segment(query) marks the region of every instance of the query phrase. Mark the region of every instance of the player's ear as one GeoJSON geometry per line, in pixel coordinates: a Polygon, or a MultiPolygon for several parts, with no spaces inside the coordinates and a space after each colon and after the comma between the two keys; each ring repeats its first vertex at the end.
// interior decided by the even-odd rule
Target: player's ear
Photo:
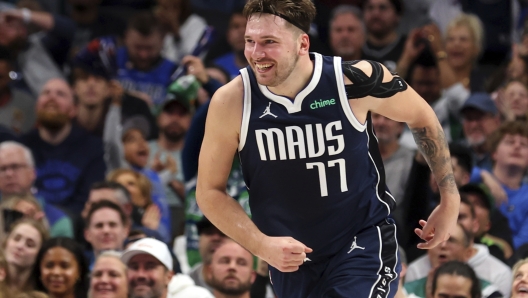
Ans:
{"type": "Polygon", "coordinates": [[[300,45],[299,54],[302,55],[307,55],[309,52],[310,44],[310,40],[308,34],[304,33],[302,33],[301,35],[300,33],[299,40],[298,38],[300,45]]]}

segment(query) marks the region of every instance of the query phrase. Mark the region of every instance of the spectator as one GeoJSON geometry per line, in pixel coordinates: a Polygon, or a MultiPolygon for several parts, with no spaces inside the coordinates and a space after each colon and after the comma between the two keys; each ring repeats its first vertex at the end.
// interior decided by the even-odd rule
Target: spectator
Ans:
{"type": "Polygon", "coordinates": [[[503,118],[508,121],[521,120],[527,120],[528,112],[528,89],[525,84],[518,80],[512,80],[506,84],[503,91],[500,94],[498,98],[498,104],[497,104],[503,118]]]}
{"type": "MultiPolygon", "coordinates": [[[[164,193],[171,211],[171,217],[173,222],[172,231],[180,230],[184,223],[184,215],[183,205],[185,197],[185,189],[181,154],[184,146],[185,136],[190,126],[191,120],[194,114],[194,105],[198,90],[197,82],[194,87],[185,87],[180,78],[169,87],[167,95],[167,99],[161,108],[157,117],[160,134],[157,140],[149,142],[149,164],[152,169],[157,172],[164,186],[164,193]]],[[[178,235],[182,233],[174,233],[178,235]]]]}
{"type": "Polygon", "coordinates": [[[363,47],[363,54],[362,59],[372,60],[377,61],[385,65],[390,70],[395,72],[397,63],[403,51],[406,39],[406,37],[398,33],[397,30],[401,15],[403,11],[403,6],[401,0],[366,0],[364,8],[364,19],[366,27],[366,31],[367,35],[366,42],[363,47]]]}
{"type": "Polygon", "coordinates": [[[231,50],[232,51],[213,60],[213,64],[220,66],[230,74],[230,80],[239,75],[239,69],[246,67],[248,63],[244,55],[245,41],[244,37],[247,20],[243,15],[242,9],[237,9],[232,12],[226,34],[226,38],[231,50]]]}
{"type": "Polygon", "coordinates": [[[111,181],[116,182],[125,187],[130,195],[132,209],[130,215],[135,226],[143,226],[152,230],[159,230],[161,215],[158,207],[152,202],[151,195],[151,191],[152,187],[148,179],[143,175],[130,169],[120,169],[114,171],[109,174],[108,179],[111,181]]]}
{"type": "MultiPolygon", "coordinates": [[[[456,261],[451,261],[442,265],[435,271],[431,286],[432,296],[436,298],[456,296],[456,297],[479,298],[483,297],[480,287],[480,283],[474,271],[471,267],[464,263],[456,261]]],[[[501,296],[493,296],[489,295],[485,297],[503,297],[501,296]]]]}
{"type": "Polygon", "coordinates": [[[69,16],[77,25],[75,32],[70,58],[72,57],[91,40],[99,37],[111,35],[116,36],[122,36],[126,27],[126,24],[123,18],[122,19],[118,13],[113,13],[100,9],[101,0],[92,1],[76,0],[68,0],[68,4],[70,4],[69,16]]]}
{"type": "Polygon", "coordinates": [[[408,268],[405,287],[409,293],[414,293],[421,297],[424,297],[428,275],[434,270],[446,262],[454,260],[468,263],[477,274],[482,284],[483,293],[493,293],[497,290],[506,297],[509,296],[511,284],[511,271],[509,267],[489,254],[487,247],[473,243],[472,235],[461,224],[457,224],[455,228],[450,234],[450,238],[446,241],[434,248],[429,250],[427,254],[411,263],[408,268]],[[493,268],[493,270],[488,269],[493,268]]]}
{"type": "Polygon", "coordinates": [[[53,297],[76,298],[85,298],[87,293],[88,275],[88,267],[82,249],[73,239],[61,237],[56,238],[52,238],[44,242],[37,256],[34,270],[36,275],[40,277],[37,281],[37,287],[39,290],[47,293],[53,297]]]}
{"type": "Polygon", "coordinates": [[[187,0],[172,1],[170,0],[156,0],[157,6],[155,9],[156,15],[159,19],[165,33],[163,43],[162,56],[167,59],[175,63],[179,63],[182,58],[187,55],[191,55],[194,48],[198,43],[207,25],[206,21],[201,17],[196,14],[192,13],[191,1],[187,0]]]}
{"type": "Polygon", "coordinates": [[[109,297],[116,298],[128,298],[128,287],[126,277],[126,265],[120,260],[121,253],[113,251],[105,251],[98,256],[92,270],[90,282],[90,288],[88,296],[90,298],[105,298],[109,297]]]}
{"type": "MultiPolygon", "coordinates": [[[[525,123],[517,121],[512,122],[507,122],[500,126],[489,138],[490,152],[494,162],[492,174],[500,183],[507,195],[507,200],[499,201],[494,202],[508,219],[513,238],[513,243],[515,249],[528,242],[528,185],[522,182],[525,173],[528,168],[528,128],[525,123]]],[[[472,181],[478,183],[483,182],[476,174],[476,179],[472,181]]]]}
{"type": "Polygon", "coordinates": [[[123,262],[127,264],[127,275],[130,293],[132,297],[138,297],[142,294],[147,293],[152,297],[167,298],[177,298],[194,297],[207,298],[211,297],[205,289],[194,286],[188,283],[182,284],[173,284],[173,261],[167,245],[160,241],[148,238],[144,238],[133,243],[124,253],[121,258],[123,262]],[[140,281],[149,280],[149,283],[140,288],[140,281]]]}
{"type": "Polygon", "coordinates": [[[492,165],[491,159],[486,146],[486,141],[490,134],[494,132],[500,125],[500,119],[497,108],[489,95],[485,93],[473,93],[469,97],[462,106],[460,111],[462,118],[463,131],[466,139],[465,140],[468,146],[472,151],[474,165],[484,170],[491,171],[492,165]]]}
{"type": "Polygon", "coordinates": [[[128,24],[124,39],[125,46],[118,49],[117,54],[117,78],[120,82],[125,90],[134,91],[136,95],[141,94],[141,98],[157,107],[164,101],[166,93],[166,89],[170,83],[171,76],[177,67],[173,62],[161,57],[161,52],[163,44],[163,30],[160,21],[153,14],[146,12],[142,12],[131,18],[128,24]]]}
{"type": "Polygon", "coordinates": [[[366,28],[362,18],[362,12],[358,7],[351,5],[340,5],[333,9],[330,20],[329,31],[329,43],[333,54],[341,57],[344,61],[359,60],[362,58],[362,48],[365,43],[366,28]]]}
{"type": "Polygon", "coordinates": [[[519,298],[524,297],[528,289],[528,259],[520,259],[513,267],[513,273],[514,279],[512,285],[512,293],[511,298],[519,298]]]}
{"type": "Polygon", "coordinates": [[[11,56],[7,48],[0,46],[0,124],[6,127],[15,134],[24,133],[32,129],[35,123],[35,103],[31,94],[13,86],[12,82],[13,62],[10,56],[11,56]]]}
{"type": "Polygon", "coordinates": [[[86,219],[85,230],[84,234],[86,241],[90,243],[92,247],[92,251],[87,251],[86,255],[90,265],[89,268],[92,268],[96,257],[105,250],[115,250],[119,251],[123,250],[124,241],[128,235],[129,229],[127,218],[120,206],[110,201],[103,200],[92,205],[86,219]]]}
{"type": "MultiPolygon", "coordinates": [[[[459,190],[460,194],[465,196],[471,203],[474,209],[476,218],[478,222],[478,229],[475,235],[475,243],[480,244],[484,244],[488,246],[498,246],[501,250],[503,254],[503,258],[507,260],[513,255],[512,243],[512,238],[511,231],[509,227],[508,219],[496,208],[494,208],[492,202],[493,200],[485,191],[482,186],[474,184],[467,184],[460,187],[459,190]]],[[[491,248],[489,252],[493,253],[491,248]]]]}
{"type": "Polygon", "coordinates": [[[213,289],[214,298],[250,298],[250,292],[251,286],[255,280],[256,274],[253,268],[253,257],[251,253],[234,241],[229,240],[222,243],[215,251],[211,257],[210,263],[206,265],[207,279],[213,289]]]}
{"type": "Polygon", "coordinates": [[[189,252],[188,257],[189,263],[192,267],[190,274],[189,274],[196,284],[205,288],[212,292],[213,290],[205,278],[207,265],[211,262],[213,254],[226,238],[227,237],[204,216],[196,225],[199,237],[198,248],[199,256],[189,252]]]}
{"type": "Polygon", "coordinates": [[[72,120],[75,116],[74,98],[73,91],[67,83],[60,79],[52,79],[46,83],[41,92],[37,102],[37,121],[40,127],[22,136],[21,141],[32,150],[37,170],[37,177],[35,185],[46,203],[51,204],[75,214],[81,211],[87,198],[90,186],[94,182],[104,179],[105,167],[103,156],[103,146],[101,141],[91,136],[84,130],[73,124],[72,120]]]}
{"type": "MultiPolygon", "coordinates": [[[[475,67],[480,53],[482,53],[484,33],[482,24],[478,17],[474,15],[462,13],[450,22],[448,26],[445,41],[445,52],[438,53],[442,59],[446,59],[455,76],[457,82],[462,83],[466,89],[476,92],[484,90],[484,77],[475,67]]],[[[441,76],[451,75],[450,73],[444,72],[441,76]]],[[[449,78],[443,78],[443,82],[449,81],[449,78]]]]}
{"type": "Polygon", "coordinates": [[[45,84],[53,78],[62,77],[61,68],[65,61],[72,41],[75,29],[74,23],[67,18],[56,15],[52,15],[46,12],[31,11],[27,9],[5,9],[0,12],[0,45],[7,47],[17,62],[15,69],[18,73],[17,78],[17,85],[33,94],[35,97],[39,94],[45,84]],[[29,34],[28,25],[34,25],[44,32],[44,34],[29,34]]]}
{"type": "Polygon", "coordinates": [[[21,219],[12,225],[11,229],[3,245],[7,265],[6,284],[9,290],[13,293],[23,291],[27,291],[35,289],[36,283],[38,278],[33,269],[35,265],[37,254],[43,243],[47,240],[49,236],[48,232],[43,225],[32,219],[21,219]]]}
{"type": "MultiPolygon", "coordinates": [[[[3,199],[12,196],[20,196],[24,197],[33,195],[32,187],[36,178],[36,171],[34,165],[33,157],[30,150],[24,145],[14,142],[9,141],[0,144],[0,194],[3,199]]],[[[46,218],[49,224],[49,232],[52,237],[60,236],[73,237],[73,224],[71,218],[63,211],[46,202],[37,191],[36,196],[38,202],[38,206],[33,206],[34,208],[43,210],[46,218]]]]}

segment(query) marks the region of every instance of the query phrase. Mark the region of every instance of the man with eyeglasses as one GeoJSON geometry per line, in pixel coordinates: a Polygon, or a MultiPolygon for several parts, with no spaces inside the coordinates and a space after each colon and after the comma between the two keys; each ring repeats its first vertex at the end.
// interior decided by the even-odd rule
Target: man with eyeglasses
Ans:
{"type": "Polygon", "coordinates": [[[41,205],[50,226],[50,232],[51,236],[60,236],[73,237],[73,225],[71,219],[61,210],[49,204],[47,204],[39,197],[36,189],[33,189],[33,184],[36,179],[36,172],[33,157],[30,150],[25,146],[16,142],[10,141],[0,143],[0,197],[2,200],[14,195],[35,195],[41,205]]]}

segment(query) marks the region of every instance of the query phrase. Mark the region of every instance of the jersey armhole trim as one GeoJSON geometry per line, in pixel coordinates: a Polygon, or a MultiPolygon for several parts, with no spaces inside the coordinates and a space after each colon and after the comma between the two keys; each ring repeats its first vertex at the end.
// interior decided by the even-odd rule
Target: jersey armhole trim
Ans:
{"type": "Polygon", "coordinates": [[[239,153],[243,149],[246,141],[248,131],[251,109],[251,84],[248,72],[245,68],[240,70],[241,75],[243,82],[244,95],[243,96],[243,110],[242,121],[240,131],[239,145],[238,147],[239,153]]]}
{"type": "Polygon", "coordinates": [[[347,118],[352,125],[357,131],[362,132],[366,129],[366,124],[361,124],[354,114],[351,107],[346,94],[344,81],[341,61],[341,57],[334,57],[334,68],[336,77],[337,87],[339,95],[342,108],[347,118]]]}

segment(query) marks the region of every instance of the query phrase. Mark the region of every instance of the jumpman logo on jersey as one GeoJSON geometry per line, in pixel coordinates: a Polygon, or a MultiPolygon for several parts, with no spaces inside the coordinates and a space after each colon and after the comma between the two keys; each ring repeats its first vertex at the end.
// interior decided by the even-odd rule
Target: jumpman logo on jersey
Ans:
{"type": "Polygon", "coordinates": [[[270,108],[271,102],[269,102],[268,107],[264,110],[263,114],[258,118],[261,118],[267,115],[270,115],[274,117],[275,118],[277,118],[277,116],[272,113],[271,114],[270,108]]]}
{"type": "Polygon", "coordinates": [[[361,249],[363,250],[366,248],[364,247],[358,246],[356,240],[357,237],[355,236],[349,251],[347,252],[349,253],[353,251],[353,250],[357,248],[357,249],[361,249]]]}

